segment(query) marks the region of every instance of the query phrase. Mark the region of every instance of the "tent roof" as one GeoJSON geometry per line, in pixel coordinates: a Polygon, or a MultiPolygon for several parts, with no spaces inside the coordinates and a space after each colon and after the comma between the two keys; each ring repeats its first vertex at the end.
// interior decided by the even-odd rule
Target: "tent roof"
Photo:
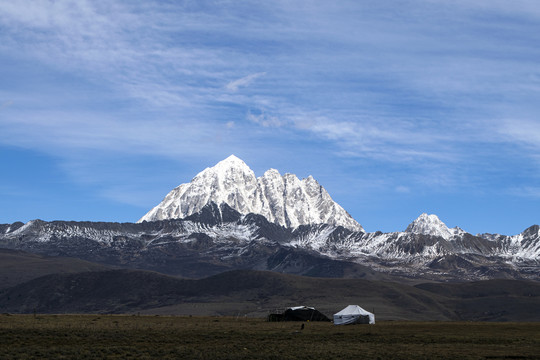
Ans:
{"type": "Polygon", "coordinates": [[[348,306],[339,312],[333,315],[341,316],[346,315],[373,315],[373,314],[365,310],[359,306],[357,305],[348,305],[348,306]]]}
{"type": "Polygon", "coordinates": [[[330,321],[330,319],[319,311],[312,307],[302,306],[292,307],[287,309],[283,314],[284,320],[289,321],[330,321]]]}
{"type": "Polygon", "coordinates": [[[306,309],[315,310],[315,308],[313,307],[301,306],[297,306],[295,307],[291,307],[287,309],[295,310],[306,309]]]}

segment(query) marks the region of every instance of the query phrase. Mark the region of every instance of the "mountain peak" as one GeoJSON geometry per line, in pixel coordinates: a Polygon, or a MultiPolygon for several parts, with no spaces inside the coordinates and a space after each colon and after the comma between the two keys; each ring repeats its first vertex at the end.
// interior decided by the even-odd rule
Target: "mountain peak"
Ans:
{"type": "Polygon", "coordinates": [[[230,155],[230,156],[214,165],[213,167],[209,167],[199,173],[192,181],[192,183],[198,179],[206,179],[206,182],[210,181],[216,184],[216,183],[225,182],[229,187],[233,185],[233,183],[241,181],[255,181],[256,178],[254,173],[244,161],[234,155],[230,155]]]}
{"type": "Polygon", "coordinates": [[[224,203],[242,214],[254,213],[262,215],[270,221],[286,227],[296,227],[300,225],[316,224],[323,223],[345,227],[357,231],[365,231],[341,206],[334,202],[324,188],[310,176],[307,180],[300,181],[296,175],[288,173],[282,176],[276,169],[269,169],[258,179],[245,162],[234,155],[232,155],[213,166],[207,168],[195,176],[190,183],[183,184],[172,190],[159,205],[155,207],[139,220],[139,222],[160,220],[176,218],[184,218],[199,211],[206,205],[213,201],[218,206],[224,203]]]}
{"type": "Polygon", "coordinates": [[[281,177],[281,175],[278,170],[271,168],[272,169],[268,169],[263,175],[263,177],[281,177]]]}
{"type": "Polygon", "coordinates": [[[230,155],[230,156],[223,160],[217,163],[216,166],[221,165],[234,165],[247,166],[245,162],[233,154],[230,155]]]}
{"type": "Polygon", "coordinates": [[[453,232],[439,219],[437,215],[432,214],[422,213],[419,217],[410,224],[408,226],[405,232],[421,234],[425,235],[438,236],[448,239],[453,236],[453,232]]]}
{"type": "Polygon", "coordinates": [[[202,173],[207,171],[220,172],[226,172],[231,170],[229,169],[240,169],[245,172],[252,172],[248,165],[242,160],[234,155],[230,155],[230,156],[214,165],[213,167],[206,168],[202,173]]]}

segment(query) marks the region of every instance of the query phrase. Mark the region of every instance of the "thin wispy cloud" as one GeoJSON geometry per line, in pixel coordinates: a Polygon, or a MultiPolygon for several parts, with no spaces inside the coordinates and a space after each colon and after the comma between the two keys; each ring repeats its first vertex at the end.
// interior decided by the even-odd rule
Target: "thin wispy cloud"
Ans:
{"type": "Polygon", "coordinates": [[[520,143],[525,146],[529,146],[537,150],[540,150],[540,120],[536,119],[506,119],[499,123],[499,131],[502,137],[503,135],[508,140],[518,144],[520,143]]]}
{"type": "Polygon", "coordinates": [[[285,125],[286,123],[275,116],[270,116],[264,113],[259,114],[257,115],[250,112],[250,113],[247,114],[247,119],[252,122],[256,124],[260,125],[264,127],[280,127],[285,125]]]}
{"type": "MultiPolygon", "coordinates": [[[[371,35],[349,39],[352,23],[343,20],[340,7],[319,10],[316,6],[306,9],[316,14],[304,23],[297,24],[288,20],[302,9],[286,6],[279,8],[285,30],[264,36],[285,42],[285,31],[291,38],[291,45],[310,37],[312,42],[319,39],[342,45],[343,51],[358,44],[383,49],[380,56],[376,56],[377,51],[356,52],[370,67],[365,70],[350,68],[348,62],[356,61],[358,55],[346,55],[338,49],[339,58],[332,58],[333,53],[315,52],[312,63],[290,52],[282,55],[284,61],[292,59],[289,71],[301,71],[314,78],[290,77],[289,81],[302,81],[299,92],[308,84],[306,95],[300,94],[299,104],[286,101],[296,87],[281,83],[282,96],[269,95],[269,88],[258,89],[259,93],[230,98],[228,100],[264,113],[264,117],[248,115],[248,120],[263,126],[282,126],[287,123],[326,139],[355,147],[362,146],[375,150],[366,152],[365,156],[392,145],[396,147],[440,141],[439,124],[443,119],[435,118],[427,121],[434,125],[409,127],[410,122],[418,121],[412,113],[400,118],[396,115],[409,101],[430,108],[455,102],[466,110],[482,111],[486,105],[470,93],[493,93],[493,80],[505,85],[505,76],[498,76],[506,62],[475,57],[482,49],[474,37],[487,24],[470,24],[434,11],[433,4],[420,2],[418,7],[405,22],[396,17],[371,18],[358,24],[357,33],[372,28],[371,35]],[[351,83],[355,91],[368,91],[372,101],[361,105],[372,108],[386,102],[384,112],[370,110],[367,120],[362,108],[355,109],[353,93],[346,93],[344,99],[350,101],[345,109],[329,87],[330,97],[314,88],[318,83],[318,62],[327,63],[328,70],[335,72],[332,66],[343,66],[342,76],[362,77],[360,83],[351,83]],[[310,124],[286,119],[321,109],[332,114],[310,124]],[[468,41],[455,43],[452,27],[457,25],[474,35],[468,41]],[[302,105],[303,97],[315,95],[317,103],[302,105]],[[395,30],[407,24],[408,19],[413,25],[396,35],[395,30]],[[447,30],[434,24],[440,19],[451,26],[447,30]],[[399,54],[399,61],[385,58],[385,53],[399,54]],[[345,34],[345,43],[337,34],[345,34]],[[286,112],[292,108],[296,109],[294,114],[286,112]]],[[[53,2],[31,2],[3,5],[2,17],[14,30],[4,40],[20,41],[24,51],[52,66],[86,70],[94,82],[97,77],[136,99],[148,101],[153,106],[173,106],[187,110],[196,117],[205,113],[209,104],[223,98],[220,82],[232,73],[238,73],[232,62],[247,63],[257,58],[260,67],[274,68],[270,62],[261,66],[257,55],[246,49],[232,48],[216,43],[212,48],[204,43],[213,41],[212,35],[194,45],[182,37],[201,31],[200,19],[211,16],[203,11],[182,12],[181,17],[189,21],[182,27],[168,11],[169,7],[149,6],[142,9],[129,3],[53,2]],[[144,38],[134,37],[143,30],[144,38]],[[160,26],[148,26],[148,21],[160,26]],[[239,50],[245,54],[238,58],[239,50]],[[167,40],[176,37],[178,42],[167,40]]],[[[225,89],[233,93],[250,86],[267,72],[255,72],[226,83],[225,89]]],[[[230,37],[228,20],[238,21],[234,13],[211,25],[230,37]]],[[[462,123],[461,114],[443,116],[450,129],[462,123]]],[[[471,6],[462,5],[452,10],[471,18],[471,6]]],[[[371,14],[381,8],[361,5],[357,8],[359,13],[371,14]]],[[[496,53],[494,46],[499,44],[492,40],[481,46],[496,53]]],[[[256,37],[260,35],[255,23],[248,22],[256,37]]],[[[359,14],[353,11],[344,20],[351,20],[359,14]]],[[[444,137],[451,137],[451,133],[444,131],[444,137]]],[[[492,12],[503,6],[499,3],[492,12]]],[[[418,155],[427,152],[418,149],[418,155]]]]}
{"type": "Polygon", "coordinates": [[[258,78],[262,77],[263,76],[267,74],[265,72],[261,72],[259,73],[251,74],[247,76],[241,78],[230,82],[226,85],[226,89],[234,92],[238,90],[240,88],[249,86],[252,83],[258,78]]]}

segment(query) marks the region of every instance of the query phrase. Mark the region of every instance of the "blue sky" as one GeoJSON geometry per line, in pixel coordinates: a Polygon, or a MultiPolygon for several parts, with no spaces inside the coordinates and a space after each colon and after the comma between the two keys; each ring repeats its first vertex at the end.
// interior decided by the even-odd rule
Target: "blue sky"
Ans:
{"type": "Polygon", "coordinates": [[[190,181],[198,172],[235,153],[260,176],[268,167],[296,174],[301,178],[313,175],[346,210],[369,231],[401,231],[422,212],[437,214],[449,227],[458,226],[472,233],[516,234],[540,220],[540,6],[537,1],[429,1],[144,1],[0,1],[0,224],[39,218],[45,220],[136,221],[178,184],[190,181]]]}

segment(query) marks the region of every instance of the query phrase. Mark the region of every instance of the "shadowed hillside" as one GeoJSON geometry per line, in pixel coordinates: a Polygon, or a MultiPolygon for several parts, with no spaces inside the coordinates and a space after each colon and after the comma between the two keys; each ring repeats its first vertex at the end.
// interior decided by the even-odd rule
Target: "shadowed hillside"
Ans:
{"type": "Polygon", "coordinates": [[[35,254],[17,250],[4,249],[0,248],[0,289],[4,289],[29,280],[49,274],[60,273],[69,273],[106,270],[109,266],[94,263],[74,258],[62,257],[52,257],[35,254]]]}
{"type": "Polygon", "coordinates": [[[123,270],[111,270],[69,274],[50,274],[4,290],[0,295],[0,312],[27,313],[35,311],[41,313],[127,313],[138,312],[160,314],[206,315],[236,315],[265,316],[268,312],[298,305],[315,306],[325,314],[331,315],[349,304],[358,304],[370,311],[374,311],[379,320],[489,320],[494,321],[517,320],[540,321],[540,314],[536,311],[540,303],[540,283],[525,281],[486,281],[467,284],[422,284],[415,286],[390,282],[377,282],[359,279],[332,279],[305,277],[258,271],[231,271],[200,280],[181,279],[147,271],[123,270]],[[477,289],[476,293],[466,287],[477,289]]]}

